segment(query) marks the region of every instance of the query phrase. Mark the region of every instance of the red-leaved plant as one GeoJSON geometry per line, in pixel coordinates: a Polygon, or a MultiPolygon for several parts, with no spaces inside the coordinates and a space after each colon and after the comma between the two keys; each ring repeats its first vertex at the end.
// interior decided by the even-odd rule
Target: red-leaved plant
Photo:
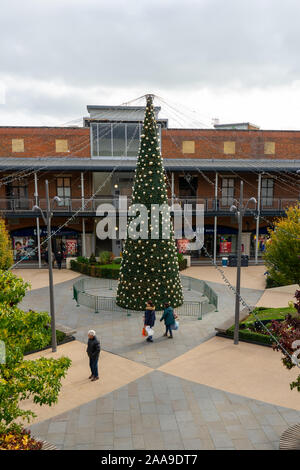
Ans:
{"type": "MultiPolygon", "coordinates": [[[[294,317],[290,314],[286,316],[285,320],[281,322],[277,321],[272,321],[271,329],[273,333],[277,338],[279,342],[280,346],[276,343],[273,344],[273,349],[279,351],[283,353],[282,361],[285,366],[289,369],[291,369],[297,365],[292,361],[291,357],[294,353],[295,358],[295,351],[297,348],[293,347],[293,343],[300,340],[300,290],[297,290],[295,293],[296,302],[294,304],[297,313],[294,317]],[[281,347],[285,349],[283,351],[281,347]]],[[[290,384],[291,389],[297,388],[298,391],[300,391],[300,374],[295,381],[290,384]]],[[[300,348],[299,353],[300,355],[300,348]]],[[[300,358],[299,363],[300,365],[300,358]]]]}

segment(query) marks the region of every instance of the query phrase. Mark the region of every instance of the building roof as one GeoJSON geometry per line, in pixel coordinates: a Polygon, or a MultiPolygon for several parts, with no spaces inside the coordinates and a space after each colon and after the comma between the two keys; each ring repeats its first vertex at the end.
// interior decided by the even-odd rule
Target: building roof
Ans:
{"type": "MultiPolygon", "coordinates": [[[[46,158],[0,158],[0,170],[4,170],[9,171],[30,169],[30,171],[39,170],[64,170],[91,171],[111,171],[115,168],[119,171],[130,171],[136,168],[136,157],[128,157],[92,158],[48,157],[46,158]]],[[[300,167],[300,160],[256,159],[179,159],[165,158],[164,163],[165,169],[171,171],[197,171],[198,169],[204,171],[257,171],[297,171],[300,167]]]]}

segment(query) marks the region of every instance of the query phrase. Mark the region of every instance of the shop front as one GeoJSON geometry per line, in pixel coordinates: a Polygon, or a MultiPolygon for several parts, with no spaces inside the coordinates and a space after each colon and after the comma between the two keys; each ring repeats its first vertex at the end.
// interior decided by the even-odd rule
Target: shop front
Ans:
{"type": "MultiPolygon", "coordinates": [[[[191,256],[192,260],[203,259],[207,258],[206,249],[210,256],[213,256],[214,246],[214,227],[207,224],[204,228],[204,246],[198,250],[189,250],[189,242],[195,240],[179,239],[178,238],[177,243],[178,251],[184,254],[187,254],[191,256]]],[[[235,254],[237,249],[237,229],[235,228],[223,226],[217,226],[217,257],[221,257],[226,254],[235,254]]]]}
{"type": "MultiPolygon", "coordinates": [[[[14,230],[10,232],[13,248],[14,260],[17,261],[23,260],[24,261],[38,261],[38,250],[37,231],[36,226],[32,228],[25,228],[14,230]]],[[[52,248],[54,253],[62,251],[64,258],[71,257],[75,257],[81,255],[81,233],[75,230],[69,230],[68,228],[62,229],[55,233],[58,227],[52,227],[52,248]]],[[[47,247],[47,243],[43,243],[47,238],[47,231],[46,227],[42,227],[40,230],[41,254],[43,259],[47,247]]]]}

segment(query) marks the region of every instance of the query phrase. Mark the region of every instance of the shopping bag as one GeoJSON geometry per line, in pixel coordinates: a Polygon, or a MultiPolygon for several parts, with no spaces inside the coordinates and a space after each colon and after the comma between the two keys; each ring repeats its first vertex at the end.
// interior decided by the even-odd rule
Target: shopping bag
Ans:
{"type": "Polygon", "coordinates": [[[153,336],[154,332],[154,331],[149,325],[148,327],[147,325],[146,330],[148,336],[153,336]]]}
{"type": "Polygon", "coordinates": [[[148,335],[145,328],[143,326],[142,332],[142,336],[147,337],[145,336],[149,336],[148,335]]]}
{"type": "Polygon", "coordinates": [[[176,321],[171,325],[171,329],[174,330],[178,330],[179,327],[179,323],[180,322],[176,321]]]}

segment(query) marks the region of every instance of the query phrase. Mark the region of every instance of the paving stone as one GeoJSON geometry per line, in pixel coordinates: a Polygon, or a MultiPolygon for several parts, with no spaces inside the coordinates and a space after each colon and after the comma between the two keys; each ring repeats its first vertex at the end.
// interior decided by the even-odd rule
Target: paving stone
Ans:
{"type": "Polygon", "coordinates": [[[143,435],[138,434],[138,435],[133,434],[135,435],[132,436],[133,448],[137,450],[141,449],[145,449],[145,444],[143,435]]]}
{"type": "Polygon", "coordinates": [[[131,426],[129,425],[114,425],[114,434],[115,438],[127,438],[131,437],[132,433],[131,426]]]}
{"type": "Polygon", "coordinates": [[[122,437],[120,438],[115,438],[114,443],[114,449],[117,450],[132,450],[133,448],[133,443],[131,438],[122,437]]]}
{"type": "Polygon", "coordinates": [[[65,433],[67,426],[67,422],[65,421],[54,421],[49,424],[48,433],[65,433]]]}
{"type": "Polygon", "coordinates": [[[233,439],[232,441],[236,450],[253,450],[254,448],[254,447],[250,440],[240,438],[242,439],[233,439]]]}
{"type": "Polygon", "coordinates": [[[177,422],[175,418],[175,416],[169,415],[160,415],[159,418],[160,426],[162,431],[167,431],[172,430],[170,431],[177,429],[177,422]]]}
{"type": "Polygon", "coordinates": [[[107,446],[113,446],[114,442],[114,433],[112,432],[101,432],[95,434],[94,444],[96,445],[107,446]]]}
{"type": "Polygon", "coordinates": [[[228,434],[227,432],[219,431],[211,431],[210,429],[210,434],[216,448],[234,448],[234,445],[232,440],[228,434]]]}
{"type": "Polygon", "coordinates": [[[247,429],[246,432],[249,439],[253,444],[264,443],[269,442],[269,440],[266,434],[260,429],[247,429]]]}

